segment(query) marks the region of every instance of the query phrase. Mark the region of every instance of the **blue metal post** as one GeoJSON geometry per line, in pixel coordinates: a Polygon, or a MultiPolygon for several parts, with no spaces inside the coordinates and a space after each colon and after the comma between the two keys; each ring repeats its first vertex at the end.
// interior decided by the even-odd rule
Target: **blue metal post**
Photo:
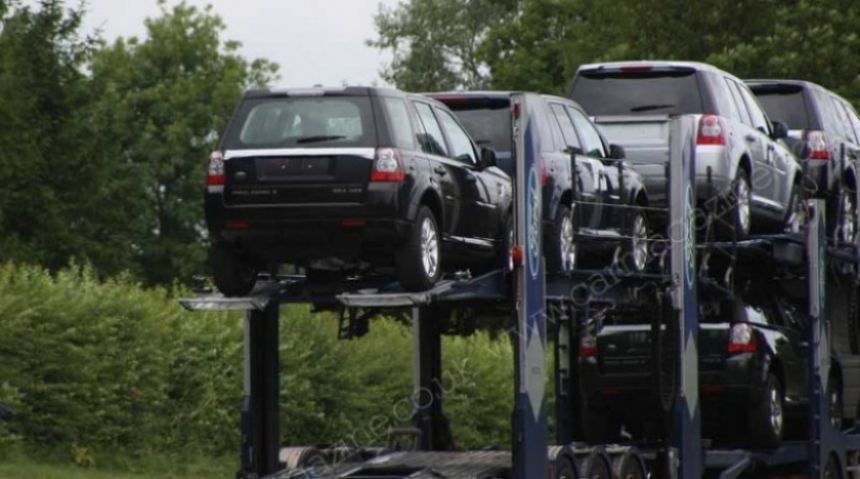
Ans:
{"type": "Polygon", "coordinates": [[[701,417],[699,401],[698,353],[697,349],[698,327],[696,248],[695,210],[696,206],[695,141],[696,121],[687,115],[672,122],[671,136],[669,197],[670,201],[671,269],[675,287],[673,298],[674,307],[678,313],[678,350],[680,393],[675,402],[671,444],[677,449],[679,462],[678,476],[682,479],[698,479],[702,477],[703,471],[701,432],[701,417]]]}
{"type": "Polygon", "coordinates": [[[516,168],[515,189],[515,231],[516,243],[521,249],[522,263],[515,272],[517,301],[516,308],[517,318],[515,349],[515,407],[513,421],[513,466],[515,479],[542,479],[548,477],[547,440],[547,413],[544,401],[546,371],[545,360],[546,336],[544,264],[542,250],[542,190],[539,178],[540,147],[535,123],[522,94],[514,94],[513,107],[516,168]]]}

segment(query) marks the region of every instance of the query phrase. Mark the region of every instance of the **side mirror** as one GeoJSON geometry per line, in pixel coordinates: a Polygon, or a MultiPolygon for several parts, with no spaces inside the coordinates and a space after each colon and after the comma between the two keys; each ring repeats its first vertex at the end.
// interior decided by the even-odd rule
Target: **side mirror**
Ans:
{"type": "Polygon", "coordinates": [[[497,161],[495,151],[489,148],[482,147],[480,150],[480,161],[479,165],[481,169],[485,169],[497,165],[497,161]]]}
{"type": "Polygon", "coordinates": [[[609,144],[609,159],[622,160],[626,158],[626,154],[625,150],[622,146],[614,144],[609,144]]]}
{"type": "Polygon", "coordinates": [[[772,132],[771,137],[776,140],[784,138],[788,136],[789,131],[787,125],[785,123],[778,121],[772,121],[772,132]]]}
{"type": "Polygon", "coordinates": [[[571,155],[584,155],[584,151],[579,147],[572,146],[569,146],[563,151],[571,155]]]}

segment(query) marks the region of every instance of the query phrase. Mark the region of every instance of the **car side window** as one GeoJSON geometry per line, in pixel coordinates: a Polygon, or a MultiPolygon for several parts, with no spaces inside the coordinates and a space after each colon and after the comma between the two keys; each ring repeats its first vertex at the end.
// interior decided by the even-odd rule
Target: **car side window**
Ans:
{"type": "Polygon", "coordinates": [[[572,122],[563,105],[556,103],[552,103],[551,106],[553,114],[557,121],[561,130],[565,143],[566,147],[574,147],[581,148],[581,146],[572,122]]]}
{"type": "Polygon", "coordinates": [[[607,158],[602,139],[599,133],[587,117],[581,112],[578,109],[567,107],[567,111],[573,121],[575,127],[582,141],[582,148],[587,155],[602,158],[607,158]]]}
{"type": "Polygon", "coordinates": [[[846,105],[846,108],[851,126],[854,132],[855,136],[858,140],[855,144],[860,144],[860,119],[857,114],[850,105],[846,105]]]}
{"type": "Polygon", "coordinates": [[[708,78],[713,90],[713,96],[718,110],[717,114],[726,118],[732,118],[740,121],[741,117],[730,91],[729,87],[725,82],[721,82],[719,76],[714,74],[710,74],[705,78],[708,78]]]}
{"type": "Polygon", "coordinates": [[[851,123],[850,116],[843,103],[835,98],[831,98],[834,104],[834,108],[837,112],[837,116],[840,124],[839,134],[850,141],[856,143],[856,140],[851,123]]]}
{"type": "Polygon", "coordinates": [[[462,162],[473,165],[477,164],[477,156],[472,141],[468,135],[450,113],[444,110],[439,109],[435,109],[438,115],[450,142],[451,152],[451,156],[455,159],[462,162]]]}
{"type": "Polygon", "coordinates": [[[738,84],[736,84],[745,102],[752,121],[752,126],[760,131],[768,133],[770,132],[770,127],[769,122],[760,105],[746,86],[738,84]]]}
{"type": "Polygon", "coordinates": [[[418,102],[414,102],[415,107],[419,118],[424,128],[424,132],[418,135],[419,142],[424,152],[442,156],[448,156],[445,140],[440,126],[428,104],[418,102]]]}
{"type": "Polygon", "coordinates": [[[383,97],[383,102],[388,118],[391,138],[394,146],[408,150],[415,150],[415,135],[413,135],[412,126],[408,109],[404,100],[400,98],[387,97],[383,97]]]}
{"type": "Polygon", "coordinates": [[[749,126],[752,126],[752,122],[750,118],[749,112],[737,88],[736,82],[728,78],[724,78],[726,83],[735,107],[736,117],[735,119],[749,126]]]}

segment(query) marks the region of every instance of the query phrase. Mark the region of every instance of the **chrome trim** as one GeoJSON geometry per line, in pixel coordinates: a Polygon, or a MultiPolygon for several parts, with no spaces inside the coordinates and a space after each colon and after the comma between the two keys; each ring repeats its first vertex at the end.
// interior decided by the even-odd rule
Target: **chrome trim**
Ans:
{"type": "Polygon", "coordinates": [[[266,149],[226,150],[224,153],[224,161],[235,158],[262,157],[291,156],[329,156],[342,155],[357,156],[371,160],[375,159],[376,149],[372,147],[353,147],[349,148],[278,148],[266,149]]]}

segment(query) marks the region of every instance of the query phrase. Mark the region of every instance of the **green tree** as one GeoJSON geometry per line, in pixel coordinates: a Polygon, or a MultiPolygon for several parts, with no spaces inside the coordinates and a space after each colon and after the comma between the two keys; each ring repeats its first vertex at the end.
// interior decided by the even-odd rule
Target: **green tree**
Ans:
{"type": "Polygon", "coordinates": [[[381,74],[385,80],[403,89],[412,91],[441,90],[460,88],[478,89],[488,86],[488,71],[487,66],[479,51],[482,41],[491,26],[502,22],[514,12],[515,0],[414,0],[391,8],[381,6],[375,18],[378,37],[367,44],[393,53],[393,61],[381,74]]]}
{"type": "Polygon", "coordinates": [[[239,43],[220,39],[226,24],[209,7],[198,9],[183,2],[169,10],[162,0],[162,16],[146,20],[146,40],[120,39],[96,52],[91,65],[93,88],[101,94],[92,109],[92,120],[106,140],[98,147],[124,166],[133,176],[118,179],[117,186],[127,184],[129,193],[140,198],[139,210],[125,212],[138,226],[129,247],[135,256],[137,270],[148,283],[167,283],[177,278],[184,279],[205,270],[205,230],[202,218],[203,180],[207,159],[244,88],[268,83],[276,75],[277,66],[265,60],[246,61],[238,53],[239,43]]]}

